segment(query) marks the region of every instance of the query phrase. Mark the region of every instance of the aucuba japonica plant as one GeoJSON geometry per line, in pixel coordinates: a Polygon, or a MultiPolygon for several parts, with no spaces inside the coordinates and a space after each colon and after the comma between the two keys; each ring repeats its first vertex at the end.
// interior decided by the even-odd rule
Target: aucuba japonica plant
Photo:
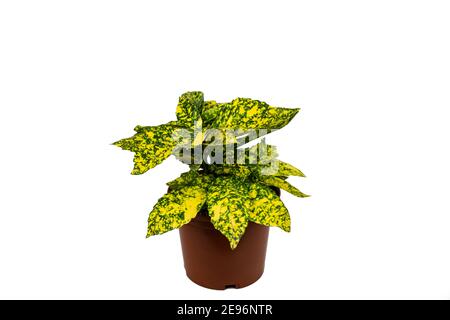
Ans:
{"type": "Polygon", "coordinates": [[[267,226],[276,226],[289,233],[291,225],[289,212],[273,188],[283,189],[299,197],[308,197],[286,180],[290,176],[305,177],[302,172],[293,166],[278,159],[276,148],[262,141],[249,147],[246,145],[251,141],[283,127],[289,123],[299,111],[299,109],[273,107],[263,102],[246,98],[239,98],[227,103],[218,103],[214,101],[205,101],[203,92],[187,92],[180,97],[176,110],[177,120],[157,126],[136,126],[134,136],[117,141],[113,144],[135,153],[132,174],[142,174],[161,163],[171,155],[190,166],[190,170],[184,173],[178,178],[168,183],[169,192],[160,198],[149,215],[147,237],[160,234],[181,227],[203,212],[209,214],[212,223],[229,241],[232,249],[236,248],[250,221],[267,226]]]}

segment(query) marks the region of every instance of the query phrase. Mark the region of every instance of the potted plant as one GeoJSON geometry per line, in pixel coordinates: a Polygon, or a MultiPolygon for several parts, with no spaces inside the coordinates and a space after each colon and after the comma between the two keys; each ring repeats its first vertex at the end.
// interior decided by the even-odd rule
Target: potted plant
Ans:
{"type": "Polygon", "coordinates": [[[142,174],[159,164],[172,155],[190,166],[189,170],[176,179],[168,183],[168,192],[158,201],[149,215],[147,237],[161,234],[179,228],[185,267],[187,275],[192,281],[202,286],[215,289],[240,288],[254,283],[263,274],[269,227],[275,226],[289,233],[291,223],[288,211],[279,197],[280,188],[299,197],[308,197],[286,180],[289,176],[305,176],[300,170],[278,159],[275,147],[267,144],[263,138],[255,144],[257,139],[288,124],[300,109],[277,108],[260,101],[246,98],[238,98],[228,103],[219,103],[205,100],[202,92],[187,92],[180,97],[176,112],[177,120],[158,126],[136,126],[134,136],[117,141],[113,144],[135,153],[132,174],[142,174]]]}

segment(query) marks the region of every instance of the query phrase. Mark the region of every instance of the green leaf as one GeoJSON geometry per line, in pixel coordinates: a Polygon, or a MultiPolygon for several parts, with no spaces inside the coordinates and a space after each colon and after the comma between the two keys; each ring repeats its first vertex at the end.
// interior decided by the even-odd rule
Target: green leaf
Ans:
{"type": "Polygon", "coordinates": [[[203,188],[196,186],[189,186],[184,188],[172,191],[161,198],[158,201],[151,212],[148,219],[148,228],[147,237],[164,233],[180,227],[190,222],[195,217],[202,207],[206,199],[206,193],[203,188]]]}
{"type": "Polygon", "coordinates": [[[306,177],[301,170],[288,163],[282,161],[278,161],[278,165],[279,169],[277,175],[278,176],[293,176],[306,177]]]}
{"type": "Polygon", "coordinates": [[[183,173],[176,179],[166,184],[173,190],[181,188],[187,186],[205,186],[212,182],[212,176],[207,174],[201,173],[199,171],[191,170],[190,171],[183,173]]]}
{"type": "Polygon", "coordinates": [[[198,146],[202,145],[203,141],[205,138],[205,133],[203,127],[203,123],[202,118],[199,118],[194,124],[193,134],[193,138],[192,147],[194,148],[198,146]]]}
{"type": "Polygon", "coordinates": [[[278,156],[277,148],[275,146],[266,144],[265,137],[261,141],[261,142],[249,148],[243,149],[245,154],[245,163],[262,165],[266,165],[271,163],[275,161],[278,156]]]}
{"type": "Polygon", "coordinates": [[[305,197],[309,197],[309,195],[305,194],[289,183],[281,178],[273,176],[261,176],[260,178],[261,182],[269,186],[273,186],[284,190],[298,197],[305,198],[305,197]]]}
{"type": "Polygon", "coordinates": [[[245,178],[249,177],[252,172],[251,166],[247,165],[221,165],[213,164],[205,167],[205,169],[212,173],[216,175],[230,175],[241,178],[245,178]]]}
{"type": "Polygon", "coordinates": [[[203,93],[198,91],[192,92],[187,92],[180,96],[176,111],[178,122],[180,126],[189,128],[193,127],[195,122],[199,119],[202,111],[204,101],[204,97],[203,93]]]}
{"type": "Polygon", "coordinates": [[[257,183],[255,183],[250,186],[250,191],[249,195],[251,200],[249,202],[249,220],[267,226],[276,226],[287,232],[290,232],[290,226],[291,222],[288,210],[275,192],[270,188],[264,185],[257,183]]]}
{"type": "Polygon", "coordinates": [[[288,124],[299,111],[300,109],[279,108],[270,106],[267,103],[247,98],[236,98],[231,103],[223,104],[219,113],[215,118],[210,127],[217,128],[252,129],[279,129],[288,124]]]}
{"type": "Polygon", "coordinates": [[[255,173],[277,161],[276,159],[278,156],[277,148],[274,146],[266,144],[265,137],[259,143],[248,148],[238,148],[238,159],[237,163],[240,164],[244,161],[244,164],[251,169],[255,173]]]}
{"type": "Polygon", "coordinates": [[[248,213],[245,204],[247,199],[248,189],[246,185],[238,179],[224,176],[215,179],[208,189],[207,201],[208,211],[213,225],[218,230],[229,240],[231,249],[235,249],[244,233],[248,224],[248,213]]]}
{"type": "Polygon", "coordinates": [[[200,165],[203,161],[203,156],[201,147],[205,138],[205,137],[202,118],[200,118],[196,121],[195,121],[192,128],[179,128],[174,132],[173,137],[176,142],[176,146],[173,153],[178,160],[186,164],[193,164],[200,165]],[[197,154],[194,150],[199,147],[199,151],[197,154]]]}
{"type": "Polygon", "coordinates": [[[267,145],[264,138],[261,142],[248,148],[240,148],[234,151],[236,155],[234,164],[212,164],[205,167],[205,169],[217,175],[233,175],[240,178],[248,178],[252,173],[256,173],[261,169],[266,167],[276,160],[278,154],[275,146],[267,145]],[[237,158],[239,152],[240,159],[237,158]]]}
{"type": "Polygon", "coordinates": [[[276,176],[284,179],[289,176],[294,176],[305,177],[305,176],[302,171],[292,165],[282,161],[278,160],[277,160],[270,166],[265,166],[263,169],[262,167],[260,173],[264,175],[276,176]]]}
{"type": "Polygon", "coordinates": [[[203,107],[201,116],[205,123],[205,124],[209,124],[210,123],[216,118],[219,113],[221,109],[221,104],[219,104],[215,101],[205,101],[203,107]]]}
{"type": "Polygon", "coordinates": [[[146,127],[138,126],[134,129],[137,133],[134,136],[120,140],[114,143],[113,144],[125,150],[131,151],[135,153],[134,160],[134,168],[131,173],[135,175],[144,173],[162,162],[171,155],[176,143],[172,136],[175,129],[175,122],[168,122],[170,123],[158,126],[148,126],[146,127]]]}

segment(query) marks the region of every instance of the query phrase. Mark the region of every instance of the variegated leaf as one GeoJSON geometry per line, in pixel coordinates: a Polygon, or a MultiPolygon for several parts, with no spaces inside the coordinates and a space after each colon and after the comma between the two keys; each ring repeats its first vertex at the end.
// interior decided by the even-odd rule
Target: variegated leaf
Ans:
{"type": "Polygon", "coordinates": [[[194,148],[202,144],[205,137],[205,129],[203,129],[203,123],[202,118],[200,118],[194,122],[194,126],[193,133],[194,138],[192,143],[192,147],[194,148]]]}
{"type": "Polygon", "coordinates": [[[277,153],[275,146],[267,145],[264,138],[261,142],[248,148],[240,148],[234,151],[237,156],[233,159],[235,164],[213,164],[206,167],[207,170],[215,174],[222,175],[233,175],[240,178],[247,178],[253,173],[257,174],[258,171],[276,161],[277,153]]]}
{"type": "Polygon", "coordinates": [[[175,122],[170,122],[170,123],[158,126],[148,126],[146,127],[138,126],[134,129],[137,133],[134,136],[120,140],[114,143],[113,144],[125,150],[131,151],[135,153],[134,160],[134,168],[131,173],[135,175],[144,173],[162,162],[171,155],[176,143],[172,138],[172,134],[175,129],[175,122]]]}
{"type": "Polygon", "coordinates": [[[275,161],[278,156],[277,148],[275,146],[269,145],[266,142],[264,137],[260,143],[243,150],[244,155],[245,153],[245,163],[251,164],[266,165],[271,163],[275,161]]]}
{"type": "Polygon", "coordinates": [[[245,205],[248,189],[246,185],[240,180],[233,177],[228,177],[224,176],[216,178],[214,182],[209,186],[207,200],[208,211],[213,225],[218,230],[229,240],[231,249],[235,249],[244,233],[248,224],[248,213],[245,205]]]}
{"type": "Polygon", "coordinates": [[[267,226],[276,226],[287,232],[290,232],[290,224],[291,222],[289,212],[277,194],[269,187],[258,183],[255,183],[250,186],[249,201],[249,220],[267,226]]]}
{"type": "Polygon", "coordinates": [[[305,197],[309,197],[309,195],[305,194],[292,185],[288,182],[278,177],[272,176],[261,176],[260,178],[261,182],[269,186],[273,186],[284,190],[298,197],[305,198],[305,197]]]}
{"type": "Polygon", "coordinates": [[[202,126],[202,120],[200,117],[194,124],[193,128],[179,128],[174,131],[173,137],[176,142],[176,146],[173,151],[173,153],[178,160],[186,164],[195,164],[200,165],[203,161],[201,149],[202,144],[205,137],[204,130],[202,126]],[[199,152],[195,152],[195,148],[199,148],[199,152]]]}
{"type": "Polygon", "coordinates": [[[176,111],[178,122],[180,126],[189,128],[193,127],[195,122],[199,119],[202,111],[204,101],[204,97],[203,93],[198,91],[192,92],[187,92],[180,96],[176,111]]]}
{"type": "Polygon", "coordinates": [[[266,175],[276,176],[281,178],[285,178],[289,176],[294,176],[305,177],[305,176],[301,170],[288,163],[278,160],[275,161],[272,166],[267,166],[263,168],[261,168],[261,174],[266,175]]]}
{"type": "Polygon", "coordinates": [[[232,145],[237,144],[238,140],[235,134],[234,130],[230,130],[213,128],[205,128],[205,133],[204,140],[205,144],[209,145],[210,146],[217,146],[222,145],[220,146],[232,145]]]}
{"type": "Polygon", "coordinates": [[[249,177],[252,172],[251,166],[247,165],[219,165],[213,164],[205,167],[206,170],[216,175],[230,175],[241,178],[245,178],[249,177]]]}
{"type": "Polygon", "coordinates": [[[203,173],[201,173],[198,171],[194,170],[190,170],[190,171],[183,173],[176,179],[172,181],[167,183],[167,184],[170,188],[174,190],[177,189],[187,186],[207,186],[212,180],[213,179],[211,175],[203,173]]]}
{"type": "Polygon", "coordinates": [[[196,186],[188,186],[171,192],[160,198],[149,215],[148,222],[148,228],[147,237],[154,235],[162,234],[169,231],[180,227],[190,222],[195,217],[202,207],[206,199],[206,193],[203,188],[196,186]]]}
{"type": "Polygon", "coordinates": [[[281,161],[279,161],[279,170],[277,174],[277,176],[293,176],[306,177],[302,171],[294,166],[288,163],[281,161]]]}
{"type": "Polygon", "coordinates": [[[209,124],[210,123],[216,118],[219,113],[221,109],[221,104],[219,104],[215,101],[205,101],[203,107],[202,113],[201,116],[205,123],[205,124],[209,124]]]}
{"type": "Polygon", "coordinates": [[[218,128],[254,129],[279,129],[287,125],[298,112],[301,109],[295,108],[295,109],[271,107],[267,103],[247,98],[236,98],[231,103],[223,104],[222,108],[212,123],[211,127],[218,128]]]}

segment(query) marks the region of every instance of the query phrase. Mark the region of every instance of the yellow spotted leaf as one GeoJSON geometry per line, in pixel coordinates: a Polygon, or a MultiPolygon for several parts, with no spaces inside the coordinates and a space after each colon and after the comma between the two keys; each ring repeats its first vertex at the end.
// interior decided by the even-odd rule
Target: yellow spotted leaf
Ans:
{"type": "Polygon", "coordinates": [[[293,176],[306,177],[302,171],[294,166],[288,163],[281,161],[279,161],[279,170],[277,174],[277,175],[282,176],[293,176]]]}
{"type": "Polygon", "coordinates": [[[183,127],[189,128],[193,127],[195,122],[200,118],[204,102],[204,96],[202,92],[196,91],[191,92],[187,92],[180,96],[176,111],[176,115],[178,120],[178,124],[183,127]]]}
{"type": "Polygon", "coordinates": [[[296,108],[292,109],[288,108],[283,108],[273,107],[264,102],[247,98],[237,98],[230,103],[222,104],[220,111],[212,122],[211,127],[218,128],[252,129],[279,129],[288,124],[299,111],[300,109],[296,108]]]}
{"type": "Polygon", "coordinates": [[[166,184],[173,190],[181,188],[187,186],[207,186],[212,180],[213,179],[211,175],[206,174],[202,172],[202,173],[196,170],[191,170],[189,171],[181,174],[181,176],[176,179],[166,184]]]}
{"type": "Polygon", "coordinates": [[[286,232],[290,232],[291,224],[290,216],[287,209],[276,193],[269,187],[258,183],[253,183],[250,187],[248,206],[249,218],[250,221],[267,226],[274,226],[279,227],[286,232]]]}
{"type": "Polygon", "coordinates": [[[276,160],[273,164],[272,166],[269,166],[262,168],[261,173],[265,174],[263,175],[268,175],[280,177],[286,177],[293,176],[306,177],[301,170],[288,163],[278,160],[276,160]]]}
{"type": "Polygon", "coordinates": [[[188,186],[168,193],[158,200],[158,201],[151,212],[148,219],[148,228],[147,237],[164,233],[180,227],[190,222],[195,217],[202,207],[206,199],[206,193],[203,188],[196,186],[188,186]]]}
{"type": "Polygon", "coordinates": [[[261,176],[260,178],[261,182],[269,186],[273,186],[284,190],[298,197],[305,198],[305,197],[309,197],[309,195],[305,194],[292,185],[288,182],[279,177],[271,176],[261,176]]]}
{"type": "Polygon", "coordinates": [[[252,172],[251,167],[252,166],[244,165],[219,165],[213,164],[207,166],[207,170],[212,173],[216,175],[230,175],[235,176],[241,178],[245,178],[249,177],[252,172]]]}
{"type": "Polygon", "coordinates": [[[261,142],[248,148],[240,148],[235,151],[234,164],[211,164],[206,169],[215,174],[224,175],[233,175],[240,178],[248,178],[252,173],[256,173],[263,168],[271,165],[271,163],[276,161],[277,154],[276,147],[266,144],[265,140],[264,138],[261,142]]]}
{"type": "Polygon", "coordinates": [[[205,101],[203,107],[202,113],[201,116],[205,123],[205,124],[209,124],[210,123],[216,118],[219,113],[221,109],[221,104],[219,104],[215,101],[205,101]]]}
{"type": "Polygon", "coordinates": [[[266,165],[271,163],[275,161],[278,156],[277,148],[274,146],[266,144],[265,138],[263,138],[261,142],[249,148],[244,149],[245,159],[246,163],[251,164],[266,165]]]}
{"type": "Polygon", "coordinates": [[[202,145],[205,138],[205,129],[203,129],[203,123],[202,118],[199,118],[196,122],[195,120],[192,128],[182,128],[180,127],[175,130],[173,136],[176,142],[176,146],[173,151],[173,153],[178,160],[186,164],[201,164],[203,160],[202,145]],[[198,152],[195,150],[198,149],[198,152]]]}
{"type": "Polygon", "coordinates": [[[248,213],[245,205],[246,199],[247,201],[248,190],[247,186],[237,178],[224,176],[216,178],[214,182],[208,187],[207,201],[208,211],[213,225],[218,230],[229,240],[230,246],[233,250],[236,248],[241,238],[244,234],[248,223],[248,213]]]}
{"type": "Polygon", "coordinates": [[[113,144],[125,150],[131,151],[135,153],[134,160],[134,168],[131,173],[135,175],[144,173],[162,162],[171,155],[176,143],[172,136],[175,129],[175,122],[170,122],[166,124],[158,126],[148,126],[146,127],[138,126],[134,129],[137,133],[134,136],[120,140],[114,143],[113,144]]]}

